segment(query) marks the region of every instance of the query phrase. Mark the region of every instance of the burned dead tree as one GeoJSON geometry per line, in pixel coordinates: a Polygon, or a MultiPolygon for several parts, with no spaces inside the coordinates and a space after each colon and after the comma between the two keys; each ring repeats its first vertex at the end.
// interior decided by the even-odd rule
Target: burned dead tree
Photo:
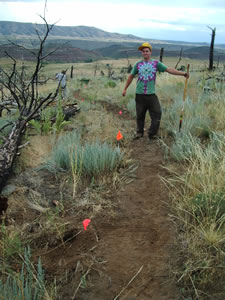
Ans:
{"type": "Polygon", "coordinates": [[[71,68],[70,77],[72,80],[73,76],[73,70],[74,68],[72,64],[71,68]]]}
{"type": "Polygon", "coordinates": [[[94,66],[94,77],[96,77],[97,71],[98,70],[98,66],[97,61],[94,66]]]}
{"type": "MultiPolygon", "coordinates": [[[[45,29],[42,34],[36,30],[37,35],[39,39],[39,49],[36,51],[29,51],[34,55],[36,63],[33,71],[28,80],[24,78],[24,67],[19,71],[16,60],[8,53],[6,51],[6,56],[12,60],[12,66],[10,71],[7,71],[1,68],[1,74],[0,83],[5,91],[8,98],[5,102],[1,101],[1,107],[7,109],[7,104],[10,100],[17,108],[19,116],[16,121],[7,124],[0,128],[0,139],[2,140],[2,144],[0,148],[0,192],[10,173],[17,150],[24,132],[29,121],[35,118],[42,108],[48,106],[53,101],[54,101],[58,93],[60,82],[55,92],[44,96],[39,95],[39,73],[43,66],[43,62],[45,58],[55,51],[45,54],[44,51],[44,45],[48,36],[54,25],[49,25],[44,17],[41,17],[45,24],[45,29]],[[11,132],[6,136],[2,136],[3,129],[8,125],[12,126],[11,132]]],[[[24,48],[18,45],[16,46],[24,48]]]]}
{"type": "Polygon", "coordinates": [[[164,48],[161,48],[160,51],[160,62],[163,62],[163,60],[164,48]]]}
{"type": "Polygon", "coordinates": [[[210,46],[209,59],[209,71],[212,71],[213,69],[214,52],[214,44],[216,32],[216,28],[214,28],[214,29],[208,26],[208,28],[210,28],[212,32],[211,42],[210,46]]]}
{"type": "Polygon", "coordinates": [[[218,56],[217,59],[217,68],[219,68],[220,58],[220,56],[218,56]]]}
{"type": "Polygon", "coordinates": [[[110,64],[106,64],[106,65],[108,72],[108,78],[111,78],[113,76],[114,72],[112,68],[112,65],[110,64]]]}

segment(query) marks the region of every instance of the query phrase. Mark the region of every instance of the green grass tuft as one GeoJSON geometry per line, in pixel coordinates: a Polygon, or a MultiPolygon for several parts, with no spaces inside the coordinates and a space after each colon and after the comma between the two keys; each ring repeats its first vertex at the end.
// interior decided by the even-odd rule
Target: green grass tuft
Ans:
{"type": "Polygon", "coordinates": [[[83,145],[81,144],[80,135],[75,132],[72,132],[61,137],[58,142],[55,146],[52,151],[50,160],[47,162],[46,167],[49,171],[57,172],[58,171],[71,171],[75,163],[77,169],[80,170],[81,176],[84,176],[97,178],[111,173],[115,171],[121,163],[123,159],[123,154],[119,147],[114,147],[106,142],[102,143],[98,141],[91,143],[87,143],[87,142],[83,145]]]}

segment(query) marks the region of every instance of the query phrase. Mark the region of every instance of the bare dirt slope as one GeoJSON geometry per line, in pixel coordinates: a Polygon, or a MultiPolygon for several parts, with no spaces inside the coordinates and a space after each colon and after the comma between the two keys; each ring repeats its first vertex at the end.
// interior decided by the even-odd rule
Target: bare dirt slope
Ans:
{"type": "Polygon", "coordinates": [[[159,176],[166,176],[166,171],[161,166],[163,162],[162,152],[157,141],[148,142],[147,137],[131,143],[133,149],[132,156],[138,164],[135,180],[111,195],[111,201],[119,202],[116,217],[108,219],[104,216],[100,217],[92,222],[87,231],[80,234],[66,247],[52,252],[41,257],[48,271],[54,273],[56,269],[58,274],[71,270],[60,293],[64,299],[95,300],[102,300],[123,299],[130,300],[134,299],[143,300],[170,300],[180,299],[176,285],[171,278],[170,265],[175,262],[176,254],[174,250],[175,232],[171,221],[168,216],[169,212],[169,200],[167,190],[159,176]],[[91,262],[85,276],[79,281],[75,280],[75,275],[79,270],[78,262],[85,258],[91,262]],[[115,297],[125,288],[119,297],[115,297]]]}

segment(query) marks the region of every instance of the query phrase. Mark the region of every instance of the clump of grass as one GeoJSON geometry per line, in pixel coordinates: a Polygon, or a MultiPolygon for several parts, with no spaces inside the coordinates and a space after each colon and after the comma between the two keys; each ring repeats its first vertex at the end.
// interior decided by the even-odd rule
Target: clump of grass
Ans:
{"type": "Polygon", "coordinates": [[[12,232],[6,227],[4,223],[1,225],[1,229],[0,236],[1,234],[0,247],[0,252],[1,256],[5,261],[9,261],[10,259],[18,257],[18,256],[21,252],[23,247],[23,243],[18,232],[12,232]]]}
{"type": "MultiPolygon", "coordinates": [[[[180,90],[180,96],[175,96],[171,91],[167,107],[164,105],[164,110],[162,122],[163,129],[169,135],[173,137],[172,145],[167,145],[162,142],[166,151],[167,157],[183,162],[185,169],[183,174],[173,172],[171,167],[173,175],[170,179],[164,179],[169,188],[173,201],[173,205],[174,217],[178,220],[181,231],[180,237],[182,248],[181,247],[180,258],[181,265],[178,273],[179,275],[178,280],[188,293],[185,293],[185,298],[196,299],[221,299],[225,291],[222,279],[225,275],[224,255],[225,251],[225,191],[224,187],[225,165],[224,155],[225,151],[225,139],[223,119],[224,111],[224,89],[214,83],[211,87],[215,92],[208,92],[203,89],[206,83],[204,79],[199,85],[193,85],[192,79],[191,94],[189,85],[187,98],[184,105],[184,117],[181,132],[178,131],[179,117],[182,106],[182,90],[180,90]]],[[[163,95],[167,88],[163,86],[160,91],[163,95]]],[[[179,94],[178,83],[176,87],[179,94]]]]}
{"type": "MultiPolygon", "coordinates": [[[[208,112],[205,108],[205,103],[202,101],[195,102],[188,96],[184,105],[184,113],[182,125],[182,133],[186,134],[190,134],[198,137],[205,136],[208,131],[210,127],[211,121],[209,117],[208,112]]],[[[174,102],[164,109],[162,121],[162,128],[170,135],[175,136],[173,137],[179,136],[179,122],[181,110],[183,105],[182,101],[182,97],[176,96],[173,101],[174,102]]]]}
{"type": "Polygon", "coordinates": [[[212,129],[215,131],[223,131],[224,129],[224,123],[225,105],[225,90],[224,88],[223,92],[217,94],[215,93],[211,95],[210,96],[211,102],[208,107],[209,114],[210,118],[212,121],[212,129]]]}
{"type": "Polygon", "coordinates": [[[195,156],[196,146],[196,145],[200,145],[200,141],[198,138],[187,133],[183,133],[181,134],[177,132],[177,134],[175,140],[171,146],[170,147],[166,145],[163,141],[161,142],[165,150],[167,157],[169,153],[170,157],[177,161],[181,161],[195,156]]]}
{"type": "Polygon", "coordinates": [[[48,170],[56,172],[59,171],[71,171],[75,169],[78,170],[81,176],[84,177],[93,178],[91,177],[98,178],[104,176],[113,172],[117,169],[122,162],[123,158],[123,154],[119,147],[114,147],[107,143],[101,143],[98,141],[90,143],[85,142],[82,146],[81,142],[80,135],[75,132],[72,132],[60,138],[58,142],[55,146],[52,151],[51,157],[46,166],[48,170]]]}
{"type": "Polygon", "coordinates": [[[225,191],[224,187],[225,167],[225,161],[224,157],[225,147],[225,134],[213,132],[210,137],[210,142],[204,146],[199,143],[193,143],[192,148],[192,155],[185,159],[186,163],[186,167],[185,174],[176,174],[171,178],[166,180],[173,198],[174,214],[179,221],[182,229],[182,243],[185,247],[182,250],[182,260],[185,256],[185,262],[182,270],[180,274],[180,280],[184,286],[192,286],[195,296],[199,299],[204,299],[204,293],[210,294],[211,298],[216,293],[224,293],[224,288],[221,280],[225,275],[224,255],[225,251],[225,191]]]}
{"type": "Polygon", "coordinates": [[[40,259],[39,260],[37,268],[32,264],[31,260],[31,255],[30,248],[27,248],[24,255],[23,262],[20,274],[14,273],[11,271],[6,280],[0,279],[0,299],[5,300],[5,299],[12,300],[26,300],[33,299],[38,300],[45,299],[50,300],[52,299],[49,295],[46,288],[46,283],[44,277],[44,271],[40,259]]]}
{"type": "Polygon", "coordinates": [[[132,117],[135,117],[136,115],[136,104],[134,99],[132,98],[130,98],[127,104],[127,108],[132,117]]]}
{"type": "Polygon", "coordinates": [[[115,88],[117,84],[116,83],[115,81],[109,80],[105,85],[105,87],[108,87],[115,88]]]}
{"type": "Polygon", "coordinates": [[[220,192],[212,192],[211,194],[207,194],[203,192],[196,195],[190,200],[193,212],[195,219],[201,218],[202,219],[207,217],[208,218],[213,219],[216,221],[223,217],[225,217],[225,196],[224,192],[218,191],[220,192]]]}

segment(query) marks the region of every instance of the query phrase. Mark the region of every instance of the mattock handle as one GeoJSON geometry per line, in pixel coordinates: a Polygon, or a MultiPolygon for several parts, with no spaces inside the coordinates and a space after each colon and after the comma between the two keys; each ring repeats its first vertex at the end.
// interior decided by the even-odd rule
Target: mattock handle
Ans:
{"type": "Polygon", "coordinates": [[[190,65],[189,63],[187,66],[187,72],[186,72],[188,76],[186,77],[184,91],[183,97],[183,101],[185,101],[186,97],[187,86],[189,73],[190,65]]]}

